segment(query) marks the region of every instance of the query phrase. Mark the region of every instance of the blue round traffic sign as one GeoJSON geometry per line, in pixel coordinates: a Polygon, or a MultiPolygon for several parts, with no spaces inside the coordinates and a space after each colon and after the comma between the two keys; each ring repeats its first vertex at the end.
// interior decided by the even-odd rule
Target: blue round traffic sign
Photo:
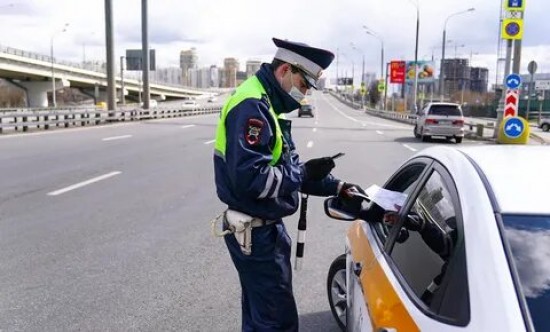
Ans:
{"type": "Polygon", "coordinates": [[[514,117],[509,117],[505,119],[504,128],[504,134],[508,137],[514,139],[512,138],[517,138],[522,135],[523,132],[525,128],[523,123],[520,118],[514,117]]]}
{"type": "Polygon", "coordinates": [[[512,89],[518,89],[521,85],[521,77],[517,74],[512,73],[514,74],[509,74],[506,78],[506,84],[507,88],[512,89]]]}
{"type": "Polygon", "coordinates": [[[520,31],[520,25],[516,22],[510,22],[505,25],[505,30],[508,35],[513,37],[514,36],[518,35],[520,31]]]}

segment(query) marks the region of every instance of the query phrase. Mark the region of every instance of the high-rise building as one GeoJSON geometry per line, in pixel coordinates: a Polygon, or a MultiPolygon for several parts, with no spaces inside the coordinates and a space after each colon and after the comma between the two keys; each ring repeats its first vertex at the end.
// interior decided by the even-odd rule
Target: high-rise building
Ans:
{"type": "Polygon", "coordinates": [[[198,57],[196,53],[196,48],[192,48],[188,50],[184,50],[180,52],[180,67],[182,71],[182,81],[183,85],[190,86],[189,71],[191,69],[196,69],[197,67],[198,57]]]}
{"type": "Polygon", "coordinates": [[[188,69],[189,82],[190,82],[189,86],[196,88],[204,89],[214,87],[219,87],[220,83],[219,78],[219,70],[217,66],[211,65],[213,66],[194,69],[188,69]]]}
{"type": "Polygon", "coordinates": [[[182,85],[182,72],[181,68],[157,68],[156,71],[151,72],[152,76],[152,81],[154,82],[182,85]]]}
{"type": "Polygon", "coordinates": [[[472,67],[470,77],[471,78],[470,85],[470,91],[480,93],[482,94],[487,93],[488,87],[489,72],[487,68],[472,67]]]}
{"type": "Polygon", "coordinates": [[[236,87],[237,83],[237,72],[239,69],[239,63],[237,59],[235,58],[225,58],[224,61],[224,65],[225,81],[223,85],[223,87],[228,88],[232,88],[236,87]]]}
{"type": "Polygon", "coordinates": [[[444,96],[451,96],[460,91],[470,91],[480,93],[486,93],[488,88],[488,68],[470,67],[468,59],[462,59],[457,58],[453,59],[445,59],[442,64],[442,72],[444,76],[444,96]]]}
{"type": "Polygon", "coordinates": [[[442,63],[442,70],[444,82],[444,96],[451,96],[462,89],[469,90],[469,85],[471,70],[468,59],[455,58],[453,59],[445,59],[442,63]]]}
{"type": "Polygon", "coordinates": [[[246,63],[246,76],[247,78],[254,75],[260,68],[262,62],[258,60],[248,60],[246,63]]]}
{"type": "Polygon", "coordinates": [[[215,65],[211,65],[210,68],[210,87],[216,87],[216,88],[220,87],[220,72],[219,68],[215,65]]]}

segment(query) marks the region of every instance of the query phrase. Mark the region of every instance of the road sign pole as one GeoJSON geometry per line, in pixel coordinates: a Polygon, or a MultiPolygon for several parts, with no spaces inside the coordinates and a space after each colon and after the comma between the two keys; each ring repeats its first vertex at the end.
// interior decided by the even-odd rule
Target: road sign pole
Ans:
{"type": "Polygon", "coordinates": [[[528,65],[528,71],[530,74],[530,82],[527,90],[528,90],[527,108],[526,113],[526,120],[529,121],[529,116],[531,100],[532,90],[533,92],[533,87],[534,75],[537,69],[537,63],[534,61],[530,61],[528,65]]]}
{"type": "Polygon", "coordinates": [[[533,72],[530,76],[530,81],[527,90],[527,95],[528,93],[527,100],[526,115],[525,117],[528,122],[529,120],[529,116],[531,100],[532,88],[534,78],[534,74],[533,72]]]}
{"type": "Polygon", "coordinates": [[[538,125],[540,125],[542,117],[542,111],[544,100],[545,100],[546,90],[543,90],[543,94],[542,101],[539,101],[539,106],[538,121],[538,125]]]}
{"type": "Polygon", "coordinates": [[[388,77],[390,69],[389,68],[390,64],[388,63],[386,63],[386,69],[385,82],[385,86],[386,88],[384,92],[383,110],[386,110],[387,97],[388,77]]]}
{"type": "MultiPolygon", "coordinates": [[[[505,101],[506,95],[504,90],[506,82],[503,82],[503,92],[498,105],[497,110],[497,123],[495,127],[493,137],[496,138],[498,137],[498,133],[503,117],[505,101]]],[[[504,81],[505,81],[507,77],[510,73],[510,65],[512,54],[512,40],[507,40],[505,64],[504,81]]]]}

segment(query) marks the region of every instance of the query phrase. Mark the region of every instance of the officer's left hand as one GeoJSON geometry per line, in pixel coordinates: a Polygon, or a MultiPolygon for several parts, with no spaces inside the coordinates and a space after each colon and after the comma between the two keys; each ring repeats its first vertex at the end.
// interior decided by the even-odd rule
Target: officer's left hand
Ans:
{"type": "Polygon", "coordinates": [[[309,160],[304,164],[305,170],[305,178],[308,180],[318,181],[321,180],[330,174],[331,170],[336,166],[332,158],[328,157],[324,157],[322,158],[317,158],[309,160]]]}

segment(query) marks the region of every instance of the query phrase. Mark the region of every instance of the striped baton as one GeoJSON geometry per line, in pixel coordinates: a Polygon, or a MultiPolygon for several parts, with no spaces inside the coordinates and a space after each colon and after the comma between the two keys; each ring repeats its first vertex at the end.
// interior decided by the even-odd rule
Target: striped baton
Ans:
{"type": "Polygon", "coordinates": [[[295,270],[300,270],[302,265],[302,260],[304,252],[306,235],[307,221],[307,210],[308,194],[302,194],[301,197],[300,214],[298,224],[298,236],[296,252],[295,266],[295,270]]]}

